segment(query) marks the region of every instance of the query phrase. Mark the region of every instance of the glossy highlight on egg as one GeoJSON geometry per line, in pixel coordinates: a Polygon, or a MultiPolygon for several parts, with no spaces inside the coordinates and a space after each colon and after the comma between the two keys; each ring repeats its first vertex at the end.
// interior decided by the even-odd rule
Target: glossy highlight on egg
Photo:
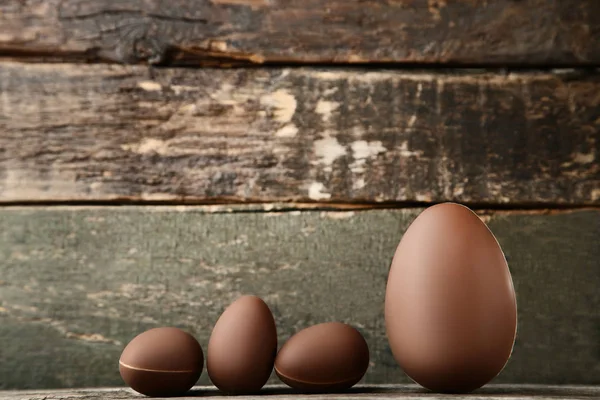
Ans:
{"type": "Polygon", "coordinates": [[[394,357],[406,374],[417,383],[433,391],[443,393],[466,393],[483,386],[500,373],[510,357],[516,336],[517,322],[516,298],[511,276],[505,257],[495,237],[482,220],[467,207],[453,203],[444,203],[427,208],[413,222],[403,236],[395,252],[389,272],[385,300],[385,320],[388,339],[394,357]]]}

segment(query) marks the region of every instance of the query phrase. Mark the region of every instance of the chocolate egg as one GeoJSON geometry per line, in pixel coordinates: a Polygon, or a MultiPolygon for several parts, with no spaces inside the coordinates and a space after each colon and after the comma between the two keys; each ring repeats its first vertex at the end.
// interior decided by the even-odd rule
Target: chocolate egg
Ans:
{"type": "Polygon", "coordinates": [[[190,389],[197,381],[201,374],[203,367],[203,352],[197,340],[189,334],[179,329],[170,327],[151,329],[135,337],[124,349],[119,361],[119,370],[124,381],[134,390],[144,395],[157,397],[182,395],[190,389]]]}
{"type": "Polygon", "coordinates": [[[369,351],[367,343],[361,334],[354,328],[346,324],[335,322],[318,324],[300,331],[290,338],[279,351],[275,363],[275,370],[280,379],[290,387],[306,391],[315,391],[328,392],[347,389],[353,386],[364,376],[369,364],[369,351]]]}
{"type": "Polygon", "coordinates": [[[484,385],[500,373],[511,355],[516,333],[517,313],[515,294],[511,277],[505,257],[496,239],[484,223],[469,208],[453,203],[445,203],[430,207],[419,215],[404,234],[393,258],[387,284],[385,303],[385,318],[387,334],[394,357],[409,377],[421,385],[436,392],[455,393],[469,392],[484,385]]]}
{"type": "Polygon", "coordinates": [[[234,394],[252,393],[261,389],[267,381],[272,373],[274,361],[277,350],[277,334],[273,315],[265,302],[256,296],[243,296],[230,305],[219,318],[213,330],[209,341],[207,353],[207,370],[210,378],[214,385],[224,392],[234,394]]]}

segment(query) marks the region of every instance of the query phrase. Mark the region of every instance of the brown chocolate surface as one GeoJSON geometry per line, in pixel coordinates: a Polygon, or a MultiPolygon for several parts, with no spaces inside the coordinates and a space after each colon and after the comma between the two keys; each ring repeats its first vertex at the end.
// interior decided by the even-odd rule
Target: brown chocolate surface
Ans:
{"type": "Polygon", "coordinates": [[[221,316],[215,325],[209,341],[207,353],[207,370],[213,384],[226,393],[242,394],[255,392],[261,389],[267,381],[272,371],[277,348],[277,336],[275,322],[272,314],[266,303],[256,296],[243,296],[230,305],[221,316]]]}
{"type": "Polygon", "coordinates": [[[132,389],[149,396],[174,396],[183,394],[191,388],[198,380],[202,372],[204,359],[202,350],[196,339],[188,333],[176,328],[168,327],[151,329],[135,337],[124,349],[119,361],[119,370],[123,379],[132,389]]]}
{"type": "Polygon", "coordinates": [[[155,397],[163,397],[178,396],[182,395],[190,389],[196,383],[200,376],[202,371],[198,368],[196,371],[182,372],[154,371],[149,371],[134,369],[126,367],[120,363],[119,368],[121,375],[126,383],[134,390],[145,395],[155,397]]]}
{"type": "Polygon", "coordinates": [[[335,322],[317,324],[305,329],[292,336],[279,351],[275,364],[275,371],[282,381],[292,387],[298,389],[312,391],[324,391],[341,390],[349,388],[358,382],[366,372],[369,364],[369,350],[366,342],[362,335],[354,328],[346,324],[335,322]]]}
{"type": "Polygon", "coordinates": [[[397,249],[391,265],[386,292],[385,316],[388,339],[395,358],[406,373],[420,385],[438,392],[468,392],[484,385],[501,371],[511,354],[516,334],[517,315],[515,294],[510,273],[503,252],[490,230],[471,210],[458,204],[446,203],[431,207],[419,215],[405,233],[397,249]]]}

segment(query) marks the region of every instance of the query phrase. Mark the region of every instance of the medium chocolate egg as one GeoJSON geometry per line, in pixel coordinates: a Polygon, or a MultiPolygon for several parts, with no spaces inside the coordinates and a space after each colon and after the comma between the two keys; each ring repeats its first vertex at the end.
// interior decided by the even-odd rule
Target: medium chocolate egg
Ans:
{"type": "Polygon", "coordinates": [[[265,302],[256,296],[243,296],[230,305],[219,318],[213,330],[209,341],[207,353],[207,370],[212,383],[226,393],[237,394],[258,392],[264,385],[272,373],[274,361],[277,350],[277,334],[273,315],[265,302]]]}
{"type": "Polygon", "coordinates": [[[170,327],[163,327],[151,329],[135,337],[124,349],[119,361],[119,370],[124,381],[134,390],[144,395],[156,397],[176,396],[184,394],[196,383],[201,374],[203,367],[203,352],[197,340],[189,334],[179,329],[170,327]]]}
{"type": "Polygon", "coordinates": [[[473,211],[459,204],[445,203],[430,207],[419,215],[409,227],[398,246],[392,261],[387,284],[385,303],[385,318],[387,334],[394,357],[409,377],[421,385],[436,392],[457,393],[469,392],[484,385],[500,373],[511,355],[516,333],[517,313],[515,294],[511,277],[505,257],[495,237],[473,211]]]}
{"type": "Polygon", "coordinates": [[[354,328],[346,324],[335,322],[318,324],[300,331],[290,338],[279,351],[275,363],[275,370],[280,379],[290,387],[306,391],[315,391],[328,392],[347,389],[353,386],[364,376],[369,364],[369,351],[367,343],[361,334],[354,328]]]}

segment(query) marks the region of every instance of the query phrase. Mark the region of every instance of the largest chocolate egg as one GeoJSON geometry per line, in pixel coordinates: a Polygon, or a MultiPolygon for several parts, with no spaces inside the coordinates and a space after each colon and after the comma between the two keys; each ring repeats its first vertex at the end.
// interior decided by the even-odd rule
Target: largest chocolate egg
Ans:
{"type": "Polygon", "coordinates": [[[406,231],[393,257],[387,284],[385,303],[385,318],[387,335],[394,357],[408,376],[421,385],[436,392],[455,393],[469,392],[486,384],[503,369],[511,354],[516,334],[517,320],[516,298],[511,277],[505,257],[495,237],[475,213],[466,207],[452,203],[444,203],[429,208],[420,214],[406,231]]]}

